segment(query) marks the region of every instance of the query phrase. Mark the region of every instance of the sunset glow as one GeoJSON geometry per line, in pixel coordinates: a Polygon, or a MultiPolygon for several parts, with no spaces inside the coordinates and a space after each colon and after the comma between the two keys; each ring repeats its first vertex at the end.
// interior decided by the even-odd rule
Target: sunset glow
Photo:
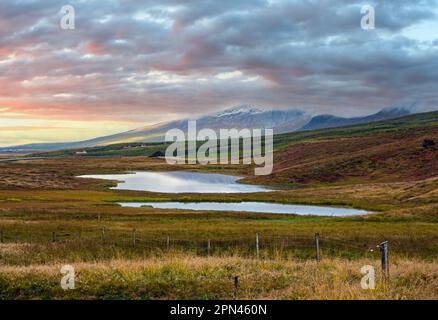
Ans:
{"type": "Polygon", "coordinates": [[[134,1],[69,1],[76,8],[75,30],[62,30],[60,25],[62,1],[3,1],[0,5],[0,146],[20,145],[24,143],[80,140],[189,116],[195,116],[241,104],[280,108],[300,108],[312,114],[328,113],[346,116],[365,115],[389,106],[407,103],[413,104],[420,110],[435,110],[438,105],[436,86],[438,75],[438,35],[431,31],[437,22],[436,1],[424,1],[420,3],[369,1],[376,4],[377,19],[375,31],[365,31],[360,28],[360,3],[345,3],[339,0],[324,2],[324,7],[317,1],[243,1],[219,5],[214,2],[147,1],[147,7],[134,1]]]}

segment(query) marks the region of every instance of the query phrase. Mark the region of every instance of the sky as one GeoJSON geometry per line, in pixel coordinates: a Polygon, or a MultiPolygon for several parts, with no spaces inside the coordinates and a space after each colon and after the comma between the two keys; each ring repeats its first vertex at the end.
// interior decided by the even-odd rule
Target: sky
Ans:
{"type": "Polygon", "coordinates": [[[369,114],[390,106],[414,105],[418,111],[438,110],[438,0],[405,0],[357,1],[335,0],[282,1],[278,0],[147,0],[143,1],[131,0],[12,0],[0,2],[0,147],[28,143],[82,140],[175,119],[196,116],[243,104],[264,108],[287,108],[300,109],[313,114],[329,113],[341,116],[355,116],[369,114]],[[375,28],[370,30],[361,29],[362,5],[372,5],[375,10],[375,28]],[[74,29],[63,30],[60,23],[65,15],[60,9],[65,5],[72,5],[75,11],[74,29]]]}

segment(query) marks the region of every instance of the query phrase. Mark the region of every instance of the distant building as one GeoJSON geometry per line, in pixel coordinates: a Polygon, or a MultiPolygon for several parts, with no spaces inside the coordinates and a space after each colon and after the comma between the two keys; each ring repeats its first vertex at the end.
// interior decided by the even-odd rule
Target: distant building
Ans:
{"type": "Polygon", "coordinates": [[[85,150],[81,151],[76,151],[75,154],[78,155],[82,155],[87,154],[87,151],[85,150]]]}

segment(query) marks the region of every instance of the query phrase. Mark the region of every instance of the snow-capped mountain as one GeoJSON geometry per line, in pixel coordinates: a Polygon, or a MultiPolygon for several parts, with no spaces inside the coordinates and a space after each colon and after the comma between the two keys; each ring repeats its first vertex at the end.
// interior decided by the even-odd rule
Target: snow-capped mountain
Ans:
{"type": "Polygon", "coordinates": [[[264,129],[271,128],[275,131],[277,127],[288,124],[287,125],[293,131],[309,121],[311,116],[301,110],[291,109],[286,110],[274,109],[263,109],[245,105],[227,109],[221,112],[201,117],[197,119],[197,126],[199,129],[206,128],[210,128],[216,130],[223,128],[234,128],[238,129],[247,128],[251,129],[258,128],[264,129]]]}
{"type": "Polygon", "coordinates": [[[240,106],[224,110],[224,111],[216,113],[215,115],[216,117],[229,116],[240,114],[252,114],[263,113],[264,111],[260,109],[253,107],[249,105],[243,105],[241,106],[240,106]]]}
{"type": "Polygon", "coordinates": [[[260,128],[261,129],[272,128],[275,134],[305,130],[309,130],[343,126],[384,120],[398,117],[409,114],[409,110],[402,108],[388,108],[369,116],[352,118],[343,118],[330,115],[318,115],[313,117],[304,111],[296,109],[265,109],[247,105],[243,105],[224,110],[217,113],[207,115],[192,119],[185,119],[139,128],[121,133],[78,142],[31,144],[14,147],[8,147],[8,149],[33,150],[49,150],[72,149],[106,145],[117,143],[136,142],[159,142],[164,141],[164,137],[167,131],[171,129],[179,129],[187,133],[188,120],[196,120],[197,130],[208,128],[217,131],[220,129],[241,129],[245,128],[252,129],[260,128]]]}

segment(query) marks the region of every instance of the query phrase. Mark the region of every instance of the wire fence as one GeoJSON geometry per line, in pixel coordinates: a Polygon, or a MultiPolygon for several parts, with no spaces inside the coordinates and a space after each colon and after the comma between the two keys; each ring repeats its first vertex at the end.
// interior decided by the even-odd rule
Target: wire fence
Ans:
{"type": "MultiPolygon", "coordinates": [[[[15,233],[11,230],[0,230],[0,243],[59,244],[89,246],[108,246],[126,248],[145,251],[169,251],[173,250],[188,251],[205,256],[232,253],[248,256],[252,256],[258,259],[273,257],[290,257],[321,260],[325,257],[376,257],[382,249],[378,246],[387,239],[391,244],[391,251],[399,255],[410,256],[418,255],[417,248],[420,242],[414,240],[401,242],[398,238],[375,239],[345,239],[331,235],[286,235],[258,234],[235,237],[217,235],[213,238],[192,236],[191,239],[187,239],[165,235],[153,235],[140,232],[134,228],[130,230],[113,230],[103,226],[99,228],[82,230],[41,232],[41,230],[15,233]]],[[[433,258],[438,257],[438,243],[430,242],[429,247],[425,247],[425,243],[421,241],[422,251],[426,257],[433,258]]]]}

